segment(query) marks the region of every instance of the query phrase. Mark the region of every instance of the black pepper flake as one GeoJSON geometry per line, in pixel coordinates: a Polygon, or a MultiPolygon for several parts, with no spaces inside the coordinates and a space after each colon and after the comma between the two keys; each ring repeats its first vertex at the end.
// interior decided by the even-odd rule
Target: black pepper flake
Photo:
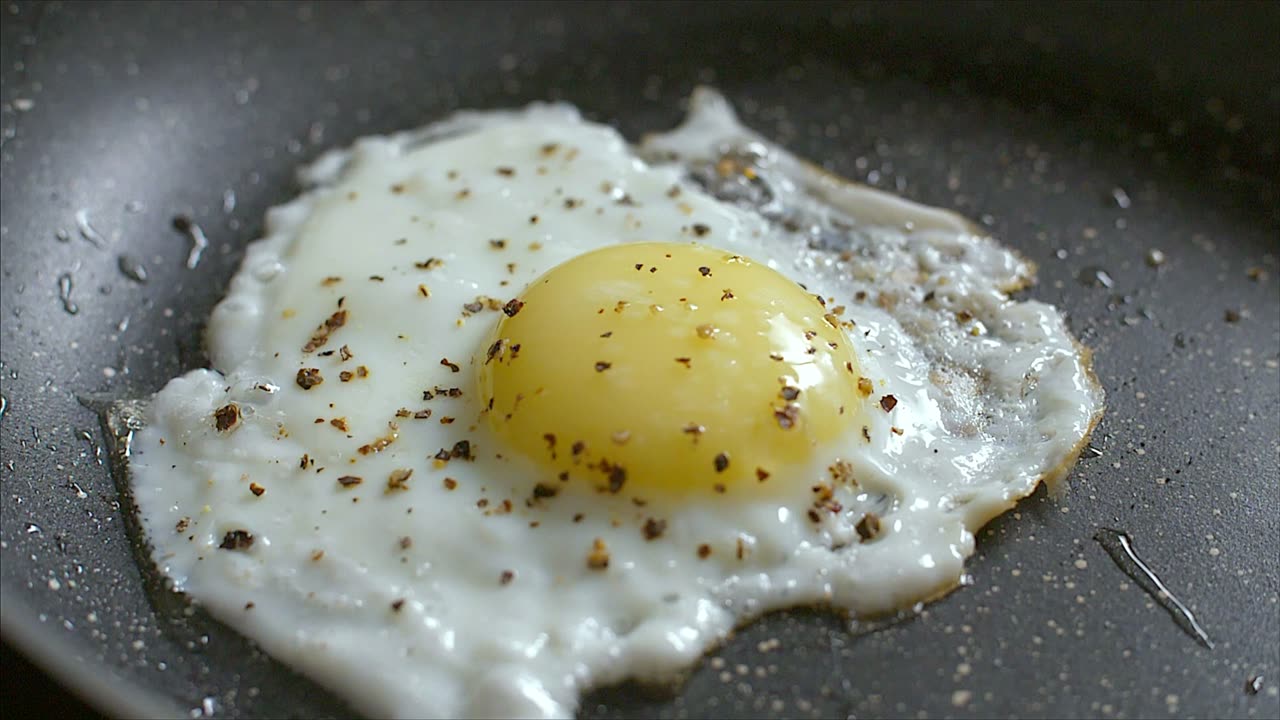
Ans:
{"type": "Polygon", "coordinates": [[[432,413],[431,409],[424,409],[413,412],[413,419],[426,419],[430,418],[432,413]]]}
{"type": "Polygon", "coordinates": [[[463,304],[463,308],[467,313],[474,314],[481,312],[484,308],[484,304],[478,300],[463,304]]]}
{"type": "Polygon", "coordinates": [[[215,411],[214,416],[214,427],[219,432],[225,432],[234,428],[240,420],[240,411],[238,405],[234,403],[230,403],[215,411]]]}
{"type": "Polygon", "coordinates": [[[250,492],[255,496],[262,496],[265,492],[265,488],[257,483],[252,481],[249,486],[250,492]]]}
{"type": "Polygon", "coordinates": [[[394,423],[388,423],[389,431],[387,435],[378,439],[371,443],[362,446],[358,448],[359,454],[364,455],[381,452],[394,442],[398,436],[398,426],[394,423]]]}
{"type": "Polygon", "coordinates": [[[558,494],[559,488],[552,485],[542,483],[538,483],[533,487],[532,495],[535,500],[554,497],[558,494]]]}
{"type": "Polygon", "coordinates": [[[807,511],[807,515],[810,520],[815,523],[819,523],[822,519],[816,509],[810,509],[807,511]]]}
{"type": "Polygon", "coordinates": [[[502,310],[505,315],[509,317],[513,317],[524,307],[525,303],[518,299],[512,299],[503,305],[502,310]]]}
{"type": "Polygon", "coordinates": [[[341,371],[339,374],[339,378],[341,382],[349,382],[354,376],[353,372],[347,371],[341,371]]]}
{"type": "Polygon", "coordinates": [[[713,490],[718,494],[722,494],[726,493],[727,487],[722,483],[715,483],[713,486],[713,490]]]}
{"type": "Polygon", "coordinates": [[[416,262],[414,264],[415,268],[425,270],[429,270],[437,268],[443,265],[444,261],[439,258],[431,257],[424,261],[416,262]]]}
{"type": "Polygon", "coordinates": [[[346,475],[338,478],[337,481],[342,487],[347,488],[353,487],[360,484],[364,481],[361,477],[346,475]]]}
{"type": "Polygon", "coordinates": [[[642,533],[644,538],[649,541],[656,539],[664,533],[667,527],[667,521],[653,518],[647,518],[643,526],[642,533]]]}
{"type": "Polygon", "coordinates": [[[454,478],[448,477],[443,478],[443,486],[448,490],[454,490],[457,486],[457,482],[454,478]]]}
{"type": "Polygon", "coordinates": [[[571,210],[583,204],[582,200],[574,198],[567,198],[563,201],[563,205],[566,210],[571,210]]]}
{"type": "Polygon", "coordinates": [[[578,456],[584,451],[586,446],[584,442],[580,441],[575,441],[571,447],[571,451],[574,456],[578,456]]]}
{"type": "Polygon", "coordinates": [[[730,289],[726,288],[722,292],[721,302],[730,299],[734,299],[735,297],[734,293],[730,289]]]}
{"type": "Polygon", "coordinates": [[[788,404],[780,409],[775,408],[773,412],[774,417],[780,428],[786,430],[791,429],[795,426],[799,413],[799,407],[793,404],[788,404]]]}
{"type": "Polygon", "coordinates": [[[515,173],[514,168],[503,166],[496,169],[497,174],[506,177],[512,177],[515,173]]]}
{"type": "Polygon", "coordinates": [[[447,461],[451,459],[451,454],[448,449],[442,448],[433,456],[435,460],[442,461],[447,461]]]}
{"type": "Polygon", "coordinates": [[[542,155],[547,156],[554,155],[560,146],[559,143],[551,142],[552,143],[547,143],[540,147],[540,151],[542,155]]]}
{"type": "Polygon", "coordinates": [[[875,539],[881,533],[881,525],[880,518],[876,514],[868,512],[860,519],[855,528],[862,541],[864,542],[875,539]]]}
{"type": "Polygon", "coordinates": [[[402,609],[406,601],[403,597],[395,600],[391,603],[391,607],[393,611],[398,612],[402,609]]]}
{"type": "Polygon", "coordinates": [[[867,442],[871,441],[870,431],[868,426],[862,426],[862,435],[867,442]]]}
{"type": "Polygon", "coordinates": [[[344,345],[339,348],[339,355],[342,361],[346,361],[350,360],[353,356],[348,346],[344,344],[344,345]]]}
{"type": "Polygon", "coordinates": [[[178,520],[175,526],[175,533],[184,533],[189,527],[191,523],[191,517],[184,517],[178,520]]]}
{"type": "Polygon", "coordinates": [[[537,224],[539,221],[539,216],[537,215],[532,215],[529,219],[529,223],[532,224],[537,224]]]}
{"type": "Polygon", "coordinates": [[[460,372],[460,368],[457,364],[450,361],[446,358],[441,358],[440,365],[450,368],[451,372],[455,373],[460,372]]]}
{"type": "Polygon", "coordinates": [[[770,477],[770,473],[762,468],[757,467],[755,471],[756,476],[759,482],[764,482],[770,477]]]}
{"type": "Polygon", "coordinates": [[[707,266],[700,266],[698,269],[699,273],[704,277],[712,276],[711,269],[707,266]]]}
{"type": "Polygon", "coordinates": [[[615,466],[609,471],[608,482],[608,488],[610,493],[616,494],[621,490],[625,483],[627,478],[627,474],[625,469],[619,466],[615,466]]]}
{"type": "Polygon", "coordinates": [[[331,333],[344,326],[347,319],[347,310],[340,310],[335,312],[320,325],[316,329],[311,337],[303,347],[301,352],[308,353],[313,352],[326,344],[331,333]]]}
{"type": "MultiPolygon", "coordinates": [[[[492,344],[491,344],[486,353],[486,365],[493,361],[495,358],[499,358],[502,356],[502,352],[507,341],[503,338],[499,338],[492,344]]],[[[430,399],[425,397],[424,393],[424,399],[430,399]]]]}
{"type": "Polygon", "coordinates": [[[691,368],[691,358],[687,357],[676,357],[674,361],[683,365],[687,368],[691,368]]]}
{"type": "Polygon", "coordinates": [[[612,364],[608,362],[601,361],[597,361],[594,365],[595,370],[598,372],[602,372],[607,369],[611,368],[612,364]]]}
{"type": "Polygon", "coordinates": [[[305,453],[301,456],[299,465],[301,469],[305,469],[313,462],[309,456],[310,455],[305,453]]]}
{"type": "Polygon", "coordinates": [[[589,569],[596,570],[603,570],[608,568],[610,560],[608,549],[604,541],[600,538],[593,539],[592,549],[587,558],[587,565],[589,569]]]}
{"type": "Polygon", "coordinates": [[[892,411],[898,402],[895,396],[891,395],[885,395],[880,400],[880,405],[885,412],[889,412],[892,411]]]}
{"type": "Polygon", "coordinates": [[[730,463],[728,455],[721,451],[714,459],[714,467],[716,472],[719,473],[727,469],[730,463]]]}
{"type": "Polygon", "coordinates": [[[513,581],[514,577],[514,572],[510,570],[505,570],[500,574],[499,583],[504,586],[509,584],[513,581]]]}
{"type": "Polygon", "coordinates": [[[367,278],[371,281],[376,282],[384,282],[385,278],[380,275],[371,275],[367,278]]]}
{"type": "Polygon", "coordinates": [[[296,383],[304,390],[308,390],[317,385],[323,383],[323,378],[318,368],[304,368],[299,370],[296,376],[296,383]]]}
{"type": "Polygon", "coordinates": [[[692,229],[696,236],[702,237],[710,233],[711,229],[708,225],[700,223],[696,223],[692,225],[692,229]]]}
{"type": "Polygon", "coordinates": [[[705,559],[711,555],[712,549],[710,545],[705,543],[699,545],[697,549],[697,556],[701,559],[705,559]]]}
{"type": "Polygon", "coordinates": [[[331,286],[338,283],[342,281],[342,277],[338,276],[328,276],[321,281],[321,285],[326,287],[331,286]]]}
{"type": "Polygon", "coordinates": [[[413,473],[413,469],[409,468],[398,468],[390,473],[387,481],[386,492],[399,491],[408,489],[408,481],[413,473]]]}
{"type": "Polygon", "coordinates": [[[227,550],[240,551],[246,550],[252,546],[254,542],[254,537],[250,532],[240,529],[227,532],[218,548],[227,550]]]}
{"type": "Polygon", "coordinates": [[[801,392],[799,388],[788,386],[784,386],[780,392],[780,397],[788,401],[792,401],[796,399],[801,392]]]}
{"type": "Polygon", "coordinates": [[[1234,309],[1227,309],[1224,313],[1224,321],[1228,323],[1237,323],[1243,318],[1240,312],[1234,309]]]}
{"type": "Polygon", "coordinates": [[[474,456],[472,453],[471,443],[467,440],[461,440],[454,444],[450,452],[450,458],[460,458],[469,461],[474,461],[474,456]]]}

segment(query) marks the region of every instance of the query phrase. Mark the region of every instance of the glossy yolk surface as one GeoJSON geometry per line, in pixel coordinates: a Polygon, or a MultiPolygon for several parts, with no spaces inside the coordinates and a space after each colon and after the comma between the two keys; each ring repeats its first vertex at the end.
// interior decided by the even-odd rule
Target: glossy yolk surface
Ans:
{"type": "Polygon", "coordinates": [[[851,325],[800,286],[773,269],[732,253],[700,245],[651,242],[613,245],[572,258],[538,278],[517,301],[510,304],[478,358],[481,397],[488,403],[487,420],[506,445],[545,465],[550,482],[555,479],[648,500],[699,494],[768,492],[783,481],[808,483],[785,470],[809,459],[817,446],[841,436],[853,437],[863,401],[855,352],[840,326],[851,325]]]}

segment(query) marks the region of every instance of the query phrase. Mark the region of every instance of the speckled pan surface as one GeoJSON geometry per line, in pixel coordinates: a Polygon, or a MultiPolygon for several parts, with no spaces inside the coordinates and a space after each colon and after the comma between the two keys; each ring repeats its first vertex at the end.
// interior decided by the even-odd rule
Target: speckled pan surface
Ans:
{"type": "Polygon", "coordinates": [[[698,667],[674,694],[629,687],[601,690],[584,701],[585,716],[1201,716],[1274,717],[1280,713],[1280,368],[1280,59],[1270,39],[1280,33],[1275,6],[1168,6],[1156,14],[1134,6],[908,5],[307,5],[3,4],[0,176],[0,394],[0,573],[6,641],[40,646],[66,679],[121,714],[158,711],[227,716],[345,715],[342,704],[199,613],[187,617],[137,564],[127,513],[98,451],[104,441],[95,415],[76,398],[142,396],[201,362],[199,331],[269,206],[293,196],[295,166],[358,136],[420,125],[456,108],[508,106],[561,97],[630,134],[671,125],[694,84],[712,82],[727,93],[753,127],[834,171],[975,218],[1042,268],[1034,296],[1062,307],[1096,355],[1096,370],[1108,393],[1108,413],[1063,497],[1038,493],[984,530],[969,569],[976,581],[893,627],[863,634],[823,612],[789,612],[748,627],[698,667]],[[1208,650],[1186,635],[1091,539],[1100,526],[1126,530],[1144,559],[1194,612],[1216,645],[1208,650]],[[175,214],[191,215],[212,242],[195,270],[185,268],[189,241],[170,226],[175,214]],[[122,255],[146,267],[145,284],[122,274],[122,255]],[[59,296],[63,276],[71,278],[69,314],[59,296]]]}

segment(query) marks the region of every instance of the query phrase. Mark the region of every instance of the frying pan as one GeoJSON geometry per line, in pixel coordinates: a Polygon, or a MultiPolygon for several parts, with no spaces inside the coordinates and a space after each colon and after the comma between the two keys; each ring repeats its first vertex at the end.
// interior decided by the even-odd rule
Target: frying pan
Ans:
{"type": "Polygon", "coordinates": [[[342,702],[165,591],[141,554],[128,507],[113,480],[94,403],[147,395],[181,372],[202,365],[201,327],[269,208],[293,195],[296,165],[359,136],[421,125],[459,107],[497,107],[562,97],[630,135],[672,125],[694,84],[714,83],[733,99],[750,125],[835,172],[970,216],[1040,265],[1040,285],[1029,294],[1057,305],[1096,355],[1096,369],[1108,392],[1108,413],[1064,494],[1037,493],[982,531],[970,569],[975,582],[895,624],[868,631],[828,612],[797,609],[751,624],[706,658],[676,691],[625,686],[595,690],[581,705],[584,717],[713,716],[1280,716],[1280,474],[1277,467],[1280,408],[1280,242],[1280,15],[1275,4],[569,4],[67,4],[3,5],[0,391],[7,405],[0,421],[0,559],[4,638],[104,712],[123,715],[332,716],[350,713],[342,702]],[[1127,532],[1137,553],[1199,620],[1215,647],[1199,645],[1092,539],[1101,526],[1127,532]],[[175,214],[190,215],[211,240],[197,268],[185,268],[189,240],[170,227],[175,214]],[[122,274],[120,255],[146,268],[145,284],[122,274]]]}

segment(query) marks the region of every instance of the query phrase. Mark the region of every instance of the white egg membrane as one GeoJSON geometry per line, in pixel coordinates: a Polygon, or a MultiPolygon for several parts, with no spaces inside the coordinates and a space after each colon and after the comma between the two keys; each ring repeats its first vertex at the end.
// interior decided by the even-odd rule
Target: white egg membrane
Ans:
{"type": "Polygon", "coordinates": [[[368,714],[407,717],[572,716],[585,689],[627,678],[670,681],[741,623],[770,609],[822,603],[862,616],[900,609],[956,587],[980,525],[1071,464],[1101,412],[1102,397],[1087,358],[1052,307],[1006,294],[1032,280],[1031,266],[957,216],[826,176],[741,126],[722,97],[702,89],[683,127],[646,140],[636,154],[614,130],[583,121],[570,106],[538,104],[513,112],[463,113],[421,131],[358,140],[351,149],[330,153],[301,174],[312,189],[267,214],[267,236],[253,244],[209,326],[211,368],[176,378],[155,396],[131,450],[133,492],[154,559],[178,591],[368,714]],[[863,373],[877,384],[863,411],[871,440],[853,436],[769,480],[794,489],[767,500],[745,492],[639,509],[626,498],[571,491],[527,507],[539,469],[504,451],[487,429],[473,384],[481,344],[500,314],[487,308],[464,318],[462,307],[482,295],[505,301],[553,265],[605,243],[644,240],[693,241],[693,222],[712,228],[698,241],[758,259],[848,309],[863,373]],[[849,464],[854,480],[834,487],[842,510],[811,521],[812,489],[837,457],[849,464]],[[317,327],[339,307],[349,316],[320,349],[302,352],[317,327]],[[436,467],[430,456],[465,439],[475,455],[436,467]],[[881,516],[881,536],[863,543],[854,525],[870,510],[881,516]],[[586,557],[596,537],[610,548],[607,570],[588,569],[586,557]],[[229,431],[215,431],[214,412],[234,402],[242,417],[229,431]],[[663,537],[646,541],[638,528],[648,516],[668,522],[663,537]],[[299,368],[317,368],[325,382],[306,391],[294,381],[299,368]],[[752,165],[759,179],[716,170],[723,158],[752,165]],[[254,537],[246,549],[219,548],[238,529],[254,537]],[[404,489],[387,489],[391,472],[413,469],[404,489]],[[400,409],[433,411],[429,419],[396,417],[400,409]],[[393,434],[395,439],[376,453],[358,449],[393,434]],[[890,393],[899,401],[890,413],[877,400],[890,393]],[[461,398],[432,391],[437,386],[462,389],[461,398]],[[347,474],[364,480],[352,488],[336,482],[347,474]],[[363,364],[369,376],[340,381],[363,364]]]}

